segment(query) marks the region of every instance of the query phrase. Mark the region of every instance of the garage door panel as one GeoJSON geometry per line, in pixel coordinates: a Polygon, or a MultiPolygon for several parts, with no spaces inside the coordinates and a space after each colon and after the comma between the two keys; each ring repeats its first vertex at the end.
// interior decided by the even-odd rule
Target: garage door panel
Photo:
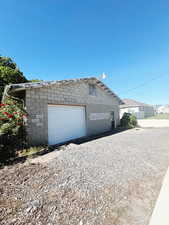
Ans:
{"type": "Polygon", "coordinates": [[[53,106],[49,105],[48,108],[48,141],[50,145],[55,144],[67,141],[73,139],[81,137],[86,135],[86,131],[85,112],[85,107],[79,106],[53,106]]]}

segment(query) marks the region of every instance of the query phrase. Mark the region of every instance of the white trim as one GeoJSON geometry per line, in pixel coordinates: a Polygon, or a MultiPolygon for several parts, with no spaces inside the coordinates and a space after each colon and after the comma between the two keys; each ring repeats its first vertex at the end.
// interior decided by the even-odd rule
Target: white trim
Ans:
{"type": "Polygon", "coordinates": [[[152,215],[149,225],[169,225],[169,168],[168,170],[163,181],[162,187],[158,198],[152,215]]]}

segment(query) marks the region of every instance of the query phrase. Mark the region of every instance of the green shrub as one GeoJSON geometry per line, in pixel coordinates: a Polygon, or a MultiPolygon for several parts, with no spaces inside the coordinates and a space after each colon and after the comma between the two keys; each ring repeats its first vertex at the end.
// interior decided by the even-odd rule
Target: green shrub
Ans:
{"type": "Polygon", "coordinates": [[[7,98],[3,104],[0,104],[0,162],[7,160],[11,157],[15,157],[17,154],[17,150],[22,149],[26,146],[26,138],[25,125],[27,114],[23,107],[22,102],[8,98],[7,98]]]}
{"type": "Polygon", "coordinates": [[[0,104],[0,135],[7,134],[16,135],[19,130],[22,126],[23,127],[26,120],[27,114],[23,107],[22,102],[15,100],[14,100],[11,98],[7,98],[3,104],[0,104]]]}
{"type": "Polygon", "coordinates": [[[128,113],[124,113],[122,118],[121,121],[121,126],[125,128],[133,128],[137,126],[137,119],[135,115],[128,113]]]}
{"type": "Polygon", "coordinates": [[[0,135],[0,167],[2,163],[3,164],[4,164],[10,160],[11,158],[15,158],[18,154],[18,150],[19,151],[27,147],[26,135],[24,127],[21,127],[16,135],[9,134],[11,135],[7,134],[0,135]]]}

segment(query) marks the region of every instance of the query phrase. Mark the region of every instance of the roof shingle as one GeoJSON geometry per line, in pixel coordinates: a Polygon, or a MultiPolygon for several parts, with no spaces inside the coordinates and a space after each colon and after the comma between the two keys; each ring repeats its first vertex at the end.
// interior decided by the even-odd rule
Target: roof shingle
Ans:
{"type": "Polygon", "coordinates": [[[123,99],[122,101],[124,102],[123,106],[122,104],[120,108],[134,107],[143,106],[152,106],[141,102],[138,102],[138,101],[131,99],[123,99]]]}
{"type": "Polygon", "coordinates": [[[97,85],[101,88],[106,92],[116,98],[119,102],[119,104],[124,104],[122,100],[109,88],[102,82],[98,79],[95,77],[90,77],[88,78],[80,78],[67,80],[51,81],[34,82],[26,83],[14,84],[8,85],[6,86],[6,90],[4,93],[3,99],[4,99],[7,92],[13,94],[11,93],[17,92],[23,90],[35,88],[40,88],[47,87],[53,85],[59,85],[57,86],[64,85],[68,85],[75,82],[92,82],[92,83],[97,85]]]}

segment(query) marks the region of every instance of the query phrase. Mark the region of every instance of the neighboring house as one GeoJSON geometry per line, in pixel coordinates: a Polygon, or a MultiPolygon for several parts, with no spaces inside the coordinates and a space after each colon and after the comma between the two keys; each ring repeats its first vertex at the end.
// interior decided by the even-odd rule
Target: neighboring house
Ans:
{"type": "Polygon", "coordinates": [[[121,99],[115,94],[104,84],[99,80],[95,78],[84,78],[80,79],[66,80],[59,81],[18,84],[8,85],[5,90],[5,93],[24,98],[26,109],[28,113],[27,130],[29,143],[33,145],[36,144],[47,144],[52,145],[65,142],[74,139],[106,132],[119,125],[119,105],[123,103],[121,99]]]}
{"type": "Polygon", "coordinates": [[[142,119],[153,116],[155,115],[155,111],[153,106],[143,103],[130,99],[123,99],[124,104],[120,106],[120,118],[122,118],[122,117],[125,112],[133,114],[138,118],[136,119],[142,119]]]}
{"type": "Polygon", "coordinates": [[[160,114],[169,114],[169,106],[167,105],[161,105],[163,106],[159,106],[157,109],[157,113],[160,114]]]}

